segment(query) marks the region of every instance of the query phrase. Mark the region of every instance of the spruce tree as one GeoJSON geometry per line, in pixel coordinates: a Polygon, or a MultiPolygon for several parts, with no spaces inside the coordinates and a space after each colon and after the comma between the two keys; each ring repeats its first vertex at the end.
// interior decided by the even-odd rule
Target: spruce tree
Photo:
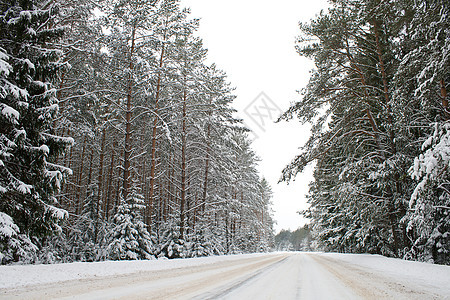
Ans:
{"type": "Polygon", "coordinates": [[[107,250],[107,255],[109,259],[116,260],[126,260],[147,259],[151,259],[154,253],[153,246],[153,240],[147,229],[147,225],[143,222],[142,213],[145,209],[144,200],[139,188],[135,182],[132,182],[132,185],[126,201],[122,199],[120,204],[114,217],[112,227],[109,231],[111,236],[107,250]]]}
{"type": "MultiPolygon", "coordinates": [[[[32,239],[33,243],[39,243],[39,239],[59,229],[58,221],[67,216],[66,211],[59,208],[54,194],[59,190],[64,173],[68,175],[71,171],[55,163],[56,159],[72,141],[55,135],[52,127],[52,123],[58,111],[58,101],[52,83],[57,79],[58,73],[63,66],[60,62],[61,53],[50,46],[63,35],[63,28],[53,25],[53,20],[58,15],[57,5],[39,8],[40,2],[33,0],[25,1],[7,0],[0,3],[0,99],[1,103],[0,128],[0,208],[5,220],[11,218],[20,233],[32,239]]],[[[8,237],[2,236],[0,249],[8,249],[8,237]]],[[[12,260],[20,260],[23,256],[18,250],[12,260]]]]}
{"type": "Polygon", "coordinates": [[[396,96],[398,100],[395,110],[398,115],[402,116],[402,126],[400,130],[414,148],[410,152],[415,158],[410,163],[409,175],[414,179],[410,194],[409,209],[404,221],[407,225],[408,235],[412,243],[406,254],[406,258],[445,264],[450,264],[450,216],[449,212],[450,198],[449,150],[450,144],[449,136],[450,122],[449,97],[447,92],[450,87],[450,54],[448,50],[450,46],[450,6],[449,1],[429,0],[411,3],[400,3],[397,7],[403,17],[403,29],[400,33],[396,43],[400,63],[394,78],[396,96]]]}

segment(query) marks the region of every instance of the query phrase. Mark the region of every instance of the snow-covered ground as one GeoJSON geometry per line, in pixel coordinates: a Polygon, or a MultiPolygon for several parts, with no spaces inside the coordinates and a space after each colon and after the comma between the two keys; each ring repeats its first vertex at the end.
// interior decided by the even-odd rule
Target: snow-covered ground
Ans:
{"type": "Polygon", "coordinates": [[[169,260],[165,259],[155,260],[113,261],[87,263],[81,262],[62,264],[44,265],[18,265],[0,266],[0,289],[7,289],[21,287],[29,285],[34,285],[54,283],[66,281],[130,274],[140,272],[155,272],[179,268],[187,268],[222,262],[230,262],[247,258],[258,257],[264,256],[268,254],[247,254],[241,255],[218,256],[184,259],[177,259],[169,260]]]}
{"type": "Polygon", "coordinates": [[[270,254],[237,255],[191,259],[61,264],[57,265],[0,266],[0,298],[15,299],[450,299],[450,267],[386,258],[381,256],[325,253],[274,253],[270,254]]]}
{"type": "Polygon", "coordinates": [[[445,296],[450,299],[450,266],[446,266],[420,262],[408,261],[376,255],[360,254],[350,254],[322,253],[321,257],[337,260],[347,264],[351,264],[357,266],[373,273],[382,275],[386,278],[391,279],[407,286],[419,286],[431,293],[435,292],[445,296]]]}
{"type": "Polygon", "coordinates": [[[267,268],[262,272],[237,286],[227,290],[222,293],[210,294],[208,298],[203,295],[197,298],[224,299],[450,299],[450,267],[393,259],[375,255],[365,255],[325,253],[302,253],[297,255],[292,255],[280,263],[267,268]]]}

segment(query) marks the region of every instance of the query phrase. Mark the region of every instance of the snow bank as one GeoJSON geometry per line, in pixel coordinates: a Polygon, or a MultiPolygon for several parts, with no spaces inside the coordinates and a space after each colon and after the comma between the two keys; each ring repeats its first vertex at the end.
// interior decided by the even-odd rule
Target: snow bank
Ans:
{"type": "Polygon", "coordinates": [[[167,260],[167,259],[152,260],[120,261],[92,262],[94,263],[79,262],[63,264],[43,265],[16,265],[0,266],[0,289],[23,287],[29,285],[45,284],[84,279],[95,277],[99,277],[121,275],[141,272],[167,270],[171,269],[191,267],[216,263],[226,261],[231,261],[260,256],[265,254],[247,254],[243,255],[238,255],[220,256],[196,258],[167,260]]]}
{"type": "Polygon", "coordinates": [[[319,255],[363,267],[367,271],[371,271],[404,283],[420,285],[422,286],[427,285],[430,290],[441,291],[442,294],[450,295],[450,266],[439,265],[421,262],[409,261],[393,258],[388,258],[380,255],[360,254],[323,253],[319,255]]]}

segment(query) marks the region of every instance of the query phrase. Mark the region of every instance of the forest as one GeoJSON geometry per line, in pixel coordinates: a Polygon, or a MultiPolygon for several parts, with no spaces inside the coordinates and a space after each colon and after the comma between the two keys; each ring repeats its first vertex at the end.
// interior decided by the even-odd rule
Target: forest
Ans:
{"type": "Polygon", "coordinates": [[[307,165],[314,165],[314,177],[308,193],[309,208],[301,212],[311,223],[295,232],[283,231],[274,239],[271,186],[258,172],[258,159],[242,121],[236,117],[234,88],[221,68],[206,62],[207,52],[198,34],[199,22],[176,0],[0,0],[0,264],[176,258],[283,250],[317,250],[347,253],[369,253],[440,264],[450,264],[450,115],[448,90],[450,85],[450,2],[442,0],[329,0],[329,6],[309,22],[302,22],[295,46],[298,54],[315,62],[309,82],[289,109],[279,117],[279,122],[295,119],[312,127],[310,138],[282,172],[280,181],[288,182],[298,177],[307,165]]]}
{"type": "Polygon", "coordinates": [[[301,100],[297,101],[280,117],[280,121],[296,118],[302,122],[311,124],[311,136],[300,152],[283,171],[281,181],[290,181],[309,164],[314,164],[314,180],[310,185],[308,200],[310,207],[302,214],[311,220],[310,228],[318,246],[327,251],[381,254],[387,256],[450,265],[450,115],[448,90],[450,82],[450,2],[442,0],[398,0],[394,1],[372,0],[332,0],[328,9],[309,22],[300,24],[301,33],[297,41],[296,48],[299,54],[313,60],[315,65],[308,84],[302,91],[301,100]]]}
{"type": "Polygon", "coordinates": [[[0,264],[21,263],[52,263],[57,262],[178,258],[267,251],[273,244],[272,193],[269,184],[257,171],[258,158],[251,148],[246,129],[234,115],[233,101],[236,97],[225,73],[214,64],[206,64],[207,52],[196,32],[200,23],[176,0],[144,0],[138,1],[106,0],[1,0],[0,8],[0,264]]]}
{"type": "Polygon", "coordinates": [[[274,238],[274,248],[278,251],[310,251],[317,250],[314,241],[311,236],[311,231],[308,225],[303,226],[298,228],[294,231],[288,230],[281,230],[274,238]]]}

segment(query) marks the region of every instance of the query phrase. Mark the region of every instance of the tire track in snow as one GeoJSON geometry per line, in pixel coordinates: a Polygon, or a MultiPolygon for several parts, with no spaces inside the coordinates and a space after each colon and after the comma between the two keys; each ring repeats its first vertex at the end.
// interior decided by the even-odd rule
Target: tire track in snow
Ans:
{"type": "Polygon", "coordinates": [[[419,276],[416,269],[425,270],[427,275],[431,271],[420,264],[392,261],[395,268],[385,266],[390,262],[388,258],[369,257],[368,263],[361,263],[360,257],[350,255],[344,258],[337,254],[303,253],[285,253],[264,255],[227,261],[217,261],[213,263],[111,276],[98,277],[30,286],[14,289],[0,289],[0,299],[195,299],[256,299],[260,300],[267,299],[319,299],[450,299],[447,289],[440,288],[449,274],[444,267],[436,268],[437,272],[444,280],[419,276]],[[380,261],[381,266],[373,264],[380,261]],[[404,264],[409,266],[403,269],[404,264]]]}
{"type": "Polygon", "coordinates": [[[286,257],[281,260],[275,262],[249,275],[228,285],[223,286],[219,289],[212,292],[208,292],[192,298],[191,300],[206,300],[221,299],[225,297],[234,291],[246,285],[250,284],[261,276],[275,268],[277,268],[280,264],[284,263],[288,257],[286,257]]]}
{"type": "Polygon", "coordinates": [[[25,287],[12,290],[1,290],[0,299],[108,299],[186,299],[240,279],[265,267],[285,258],[288,254],[269,255],[215,263],[186,268],[181,268],[149,272],[142,272],[131,274],[88,279],[25,287]]]}
{"type": "Polygon", "coordinates": [[[217,293],[210,299],[256,299],[260,300],[265,299],[283,300],[298,299],[360,299],[350,288],[346,286],[338,279],[305,253],[296,253],[284,260],[265,269],[249,279],[226,290],[222,293],[217,293]]]}
{"type": "Polygon", "coordinates": [[[378,274],[354,265],[328,257],[320,256],[322,255],[309,254],[315,261],[321,265],[347,286],[357,293],[363,299],[373,300],[384,299],[403,299],[407,300],[411,299],[442,299],[440,296],[431,294],[422,290],[396,282],[395,278],[390,278],[383,274],[378,274]]]}

